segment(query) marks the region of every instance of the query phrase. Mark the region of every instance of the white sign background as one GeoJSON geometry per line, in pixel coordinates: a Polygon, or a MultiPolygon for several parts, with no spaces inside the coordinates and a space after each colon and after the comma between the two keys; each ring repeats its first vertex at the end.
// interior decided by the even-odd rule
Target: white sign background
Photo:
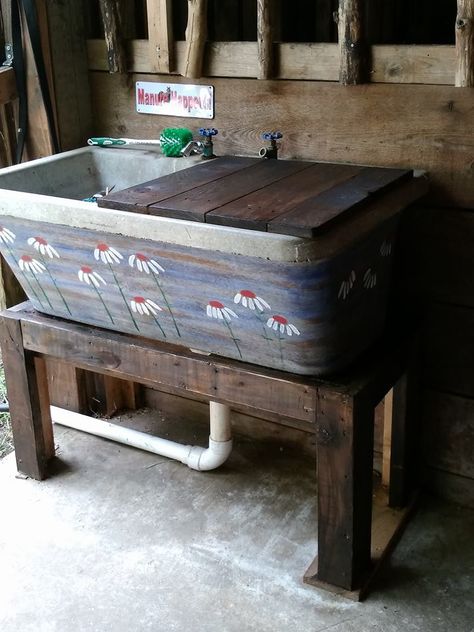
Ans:
{"type": "Polygon", "coordinates": [[[183,117],[204,118],[210,119],[214,118],[214,86],[209,86],[186,84],[178,84],[151,82],[136,82],[136,110],[140,113],[145,113],[183,117]]]}

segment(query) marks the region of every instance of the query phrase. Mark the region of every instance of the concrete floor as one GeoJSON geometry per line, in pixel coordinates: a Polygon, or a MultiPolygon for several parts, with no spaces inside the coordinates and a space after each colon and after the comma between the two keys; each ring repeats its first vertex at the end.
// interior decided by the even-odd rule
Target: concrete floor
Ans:
{"type": "MultiPolygon", "coordinates": [[[[63,428],[55,428],[59,456],[53,477],[43,482],[17,479],[13,453],[0,462],[1,517],[0,524],[0,632],[126,632],[184,630],[214,632],[276,631],[347,632],[441,631],[472,632],[474,628],[474,512],[426,497],[367,602],[355,603],[303,584],[301,578],[316,551],[315,475],[312,461],[274,443],[239,440],[227,464],[214,473],[198,473],[172,461],[63,428]]],[[[135,427],[162,432],[180,440],[206,442],[202,427],[188,427],[184,433],[165,425],[158,417],[145,412],[134,416],[135,427]]]]}

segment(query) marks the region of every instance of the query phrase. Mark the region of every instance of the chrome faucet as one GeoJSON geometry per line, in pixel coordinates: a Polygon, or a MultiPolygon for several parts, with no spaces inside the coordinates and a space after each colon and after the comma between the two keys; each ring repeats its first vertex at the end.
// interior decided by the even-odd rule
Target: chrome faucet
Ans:
{"type": "Polygon", "coordinates": [[[194,154],[203,154],[204,150],[204,143],[200,141],[191,140],[193,141],[188,142],[185,146],[180,152],[183,157],[188,157],[194,154]]]}

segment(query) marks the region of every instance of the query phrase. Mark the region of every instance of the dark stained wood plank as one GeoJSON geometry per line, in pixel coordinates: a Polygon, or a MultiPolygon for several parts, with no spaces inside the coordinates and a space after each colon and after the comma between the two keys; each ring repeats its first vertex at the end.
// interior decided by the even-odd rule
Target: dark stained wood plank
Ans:
{"type": "MultiPolygon", "coordinates": [[[[370,569],[372,506],[373,421],[374,409],[365,398],[344,396],[336,392],[320,392],[317,420],[318,531],[318,567],[316,580],[342,587],[347,590],[353,590],[360,585],[370,569]]],[[[311,576],[304,579],[311,584],[311,576]]]]}
{"type": "Polygon", "coordinates": [[[412,177],[412,170],[389,169],[373,167],[367,167],[348,180],[304,201],[299,205],[269,222],[268,227],[269,232],[279,233],[311,238],[321,229],[326,228],[334,222],[340,220],[350,212],[358,208],[374,196],[380,194],[412,177]]]}
{"type": "Polygon", "coordinates": [[[416,464],[419,459],[419,451],[416,439],[419,437],[418,385],[417,380],[416,366],[414,361],[404,374],[396,383],[393,388],[393,404],[391,438],[389,495],[389,506],[394,507],[401,507],[405,506],[417,487],[418,475],[416,464]]]}
{"type": "MultiPolygon", "coordinates": [[[[468,210],[427,208],[415,208],[403,218],[400,232],[401,236],[400,250],[401,272],[403,283],[409,290],[413,301],[417,301],[421,298],[465,306],[474,307],[474,212],[468,210]]],[[[470,205],[474,205],[474,197],[470,205]]]]}
{"type": "Polygon", "coordinates": [[[198,394],[217,401],[247,405],[259,410],[284,415],[309,422],[314,418],[315,406],[315,387],[313,381],[270,369],[264,369],[243,363],[237,363],[218,357],[199,356],[180,347],[93,328],[34,313],[22,315],[23,342],[26,349],[67,361],[80,368],[96,371],[113,377],[132,380],[155,387],[161,386],[178,386],[189,394],[198,394]]]}
{"type": "MultiPolygon", "coordinates": [[[[422,336],[422,347],[423,381],[426,386],[442,391],[464,396],[474,398],[474,309],[467,307],[430,302],[425,307],[426,316],[423,323],[422,336]]],[[[466,272],[462,267],[456,269],[466,272]]]]}
{"type": "Polygon", "coordinates": [[[260,161],[252,166],[199,187],[194,188],[193,190],[152,205],[149,208],[150,214],[204,222],[207,213],[212,210],[262,188],[272,184],[295,173],[309,168],[312,163],[299,161],[271,160],[260,159],[260,161]]]}
{"type": "Polygon", "coordinates": [[[423,435],[422,440],[424,456],[424,462],[430,467],[461,476],[470,480],[471,487],[474,479],[474,461],[472,457],[474,450],[474,399],[429,390],[425,390],[424,394],[423,417],[423,435]]]}
{"type": "Polygon", "coordinates": [[[102,207],[141,213],[147,213],[149,206],[162,200],[204,185],[205,186],[225,176],[239,171],[259,162],[258,158],[228,157],[222,157],[209,161],[204,161],[200,164],[129,188],[121,191],[114,192],[103,198],[99,198],[98,205],[102,207]]]}
{"type": "Polygon", "coordinates": [[[142,386],[132,381],[88,371],[82,371],[85,375],[84,393],[87,405],[86,414],[109,418],[121,410],[134,410],[140,407],[142,399],[142,386]]]}
{"type": "Polygon", "coordinates": [[[53,358],[48,358],[46,362],[49,391],[51,404],[55,406],[79,413],[87,413],[88,409],[86,404],[85,377],[85,372],[69,364],[57,360],[53,358]]]}
{"type": "Polygon", "coordinates": [[[363,601],[366,597],[375,578],[382,567],[393,551],[416,508],[418,497],[414,497],[410,504],[402,509],[395,509],[388,506],[388,493],[385,487],[375,480],[374,487],[372,512],[373,518],[372,522],[371,553],[371,567],[361,584],[353,590],[346,590],[318,579],[318,557],[316,557],[305,573],[304,582],[309,584],[355,601],[363,601]]]}
{"type": "Polygon", "coordinates": [[[20,472],[38,480],[45,478],[48,461],[54,452],[53,435],[49,407],[49,399],[44,362],[37,363],[34,354],[23,348],[21,323],[19,319],[8,316],[4,311],[1,321],[1,346],[7,386],[17,466],[20,472]]]}
{"type": "Polygon", "coordinates": [[[209,212],[206,216],[206,223],[222,224],[249,229],[266,231],[268,222],[274,219],[310,197],[314,196],[351,177],[360,172],[362,168],[357,166],[317,163],[303,170],[209,212]]]}

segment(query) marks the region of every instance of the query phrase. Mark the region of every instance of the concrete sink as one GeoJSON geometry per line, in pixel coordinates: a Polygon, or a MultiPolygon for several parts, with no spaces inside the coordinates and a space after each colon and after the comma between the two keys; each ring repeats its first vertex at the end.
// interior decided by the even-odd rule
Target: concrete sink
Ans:
{"type": "Polygon", "coordinates": [[[115,191],[199,164],[200,157],[170,159],[150,150],[88,147],[0,170],[0,248],[36,310],[92,325],[135,334],[286,371],[315,375],[337,371],[349,363],[376,338],[383,326],[386,299],[398,214],[404,203],[383,204],[352,216],[340,227],[314,240],[102,208],[82,200],[113,186],[115,191]]]}

